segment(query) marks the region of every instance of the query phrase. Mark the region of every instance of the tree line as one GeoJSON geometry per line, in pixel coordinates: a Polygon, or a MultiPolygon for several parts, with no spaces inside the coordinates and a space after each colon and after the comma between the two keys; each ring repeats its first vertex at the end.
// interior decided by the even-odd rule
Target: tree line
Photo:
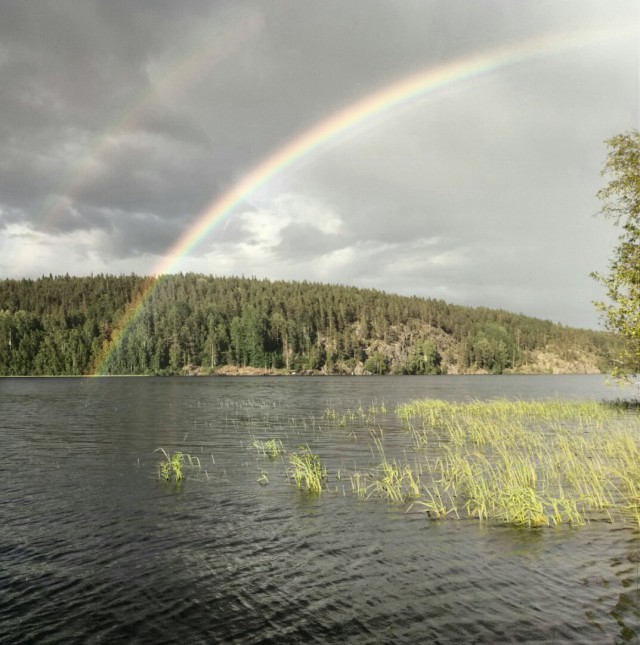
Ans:
{"type": "Polygon", "coordinates": [[[441,300],[387,294],[383,292],[335,285],[184,274],[156,277],[99,275],[88,277],[51,276],[33,280],[0,280],[0,375],[80,375],[98,372],[110,374],[180,374],[188,372],[215,373],[222,365],[282,370],[290,372],[434,374],[448,372],[501,372],[525,369],[535,351],[551,351],[569,358],[577,352],[594,357],[604,371],[617,341],[612,334],[568,327],[506,311],[450,305],[441,300]]]}

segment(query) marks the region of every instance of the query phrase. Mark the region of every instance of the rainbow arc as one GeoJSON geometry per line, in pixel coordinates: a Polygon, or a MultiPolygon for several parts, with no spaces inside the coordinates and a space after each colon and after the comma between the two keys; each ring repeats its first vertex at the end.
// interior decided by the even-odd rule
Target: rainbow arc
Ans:
{"type": "Polygon", "coordinates": [[[102,374],[106,370],[111,355],[163,276],[174,271],[181,260],[197,247],[212,231],[260,188],[278,175],[313,153],[317,153],[344,134],[375,119],[391,117],[394,110],[415,100],[433,95],[447,88],[495,73],[501,70],[531,61],[545,59],[608,40],[635,35],[630,26],[616,27],[557,34],[532,39],[479,53],[435,67],[425,69],[386,86],[334,113],[283,145],[248,172],[241,179],[213,201],[196,219],[193,225],[177,240],[154,270],[154,274],[161,277],[152,281],[145,292],[133,302],[123,316],[112,338],[110,346],[104,353],[95,373],[102,374]]]}

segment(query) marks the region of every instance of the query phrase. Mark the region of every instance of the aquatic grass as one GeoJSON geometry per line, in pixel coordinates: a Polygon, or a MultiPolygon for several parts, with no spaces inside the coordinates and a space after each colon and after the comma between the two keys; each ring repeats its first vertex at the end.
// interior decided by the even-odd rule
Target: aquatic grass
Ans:
{"type": "Polygon", "coordinates": [[[335,408],[326,408],[323,414],[323,418],[331,422],[337,427],[343,428],[364,427],[376,423],[378,415],[385,415],[389,412],[383,401],[380,405],[374,400],[366,409],[360,401],[356,409],[347,408],[346,410],[339,411],[335,408]]]}
{"type": "Polygon", "coordinates": [[[174,480],[178,482],[182,481],[184,477],[183,468],[185,457],[183,453],[179,451],[170,456],[164,448],[158,448],[155,452],[162,452],[165,458],[158,464],[158,473],[161,480],[168,481],[174,480]]]}
{"type": "Polygon", "coordinates": [[[299,452],[294,452],[289,455],[289,461],[290,465],[287,471],[287,476],[295,481],[298,488],[304,489],[310,493],[321,493],[327,482],[327,470],[320,459],[319,455],[315,454],[307,446],[302,448],[299,452]]]}
{"type": "Polygon", "coordinates": [[[546,500],[547,505],[552,510],[547,515],[548,522],[558,526],[561,524],[568,524],[577,526],[585,524],[585,520],[583,514],[577,509],[577,500],[562,495],[558,498],[550,497],[546,500]]]}
{"type": "Polygon", "coordinates": [[[336,409],[332,408],[328,408],[324,410],[323,418],[336,421],[335,420],[339,419],[339,414],[336,409]]]}
{"type": "Polygon", "coordinates": [[[406,512],[410,512],[414,506],[418,506],[432,518],[437,519],[444,519],[450,514],[454,514],[459,518],[458,510],[452,502],[450,496],[448,505],[443,496],[448,497],[446,493],[442,491],[436,486],[432,488],[428,487],[424,487],[424,499],[416,500],[411,503],[406,512]]]}
{"type": "Polygon", "coordinates": [[[276,459],[286,453],[283,443],[280,439],[270,439],[266,441],[258,440],[254,440],[252,447],[258,450],[258,451],[271,459],[276,459]]]}
{"type": "Polygon", "coordinates": [[[201,469],[201,463],[199,457],[196,455],[184,454],[183,456],[189,463],[189,467],[194,468],[197,466],[198,469],[201,469]]]}
{"type": "Polygon", "coordinates": [[[609,408],[624,412],[633,412],[637,413],[640,412],[640,398],[631,398],[627,399],[617,398],[613,400],[603,401],[602,405],[609,408]]]}
{"type": "Polygon", "coordinates": [[[640,488],[640,427],[638,415],[630,412],[628,406],[603,404],[593,401],[510,401],[498,400],[455,403],[435,400],[419,401],[397,407],[396,412],[408,431],[421,457],[427,479],[422,481],[423,500],[413,505],[428,510],[431,517],[440,517],[449,507],[439,502],[446,493],[454,503],[451,507],[469,517],[531,527],[585,524],[590,518],[611,521],[616,517],[638,518],[638,503],[640,488]]]}
{"type": "Polygon", "coordinates": [[[518,526],[537,527],[549,525],[544,501],[535,489],[529,486],[514,486],[497,490],[497,510],[495,514],[496,519],[518,526]]]}
{"type": "MultiPolygon", "coordinates": [[[[432,519],[459,518],[529,527],[578,526],[590,521],[619,521],[640,523],[640,418],[635,410],[621,405],[611,406],[592,401],[514,401],[497,399],[486,401],[449,402],[437,400],[420,401],[397,407],[395,412],[407,434],[389,431],[386,423],[372,423],[383,414],[381,406],[365,403],[326,409],[319,424],[314,418],[289,417],[290,433],[308,436],[310,432],[346,439],[369,440],[371,459],[364,469],[360,463],[338,469],[338,481],[349,478],[352,494],[363,500],[377,499],[425,512],[432,519]]],[[[310,492],[328,491],[326,467],[307,446],[290,455],[285,475],[301,489],[310,492]]],[[[252,447],[268,455],[267,441],[254,441],[252,447]]]]}
{"type": "Polygon", "coordinates": [[[160,462],[158,466],[159,470],[159,475],[160,479],[162,479],[166,481],[170,481],[172,477],[171,461],[169,457],[168,458],[160,462]]]}
{"type": "Polygon", "coordinates": [[[366,484],[366,475],[359,472],[356,472],[349,475],[353,492],[362,499],[366,499],[367,495],[368,486],[366,484]]]}
{"type": "Polygon", "coordinates": [[[395,502],[405,502],[405,497],[403,484],[404,474],[396,461],[389,461],[385,460],[379,465],[371,483],[367,489],[367,496],[369,497],[375,493],[379,496],[395,502]]]}
{"type": "Polygon", "coordinates": [[[488,401],[450,402],[439,400],[423,400],[397,406],[396,412],[400,419],[406,422],[424,421],[428,427],[439,427],[455,418],[462,421],[477,420],[499,422],[504,431],[510,432],[516,422],[549,421],[567,421],[594,424],[611,418],[612,414],[621,414],[619,407],[608,406],[595,401],[562,401],[558,400],[542,401],[516,401],[501,399],[488,401]]]}
{"type": "Polygon", "coordinates": [[[184,456],[182,452],[176,452],[171,458],[171,464],[174,474],[175,480],[180,482],[183,478],[183,472],[184,456]]]}
{"type": "Polygon", "coordinates": [[[362,499],[369,499],[374,497],[396,503],[406,503],[422,496],[422,485],[418,475],[408,464],[401,466],[396,460],[383,462],[370,471],[364,472],[357,471],[349,475],[353,493],[362,499]]]}
{"type": "Polygon", "coordinates": [[[381,436],[372,431],[373,443],[370,447],[373,459],[379,461],[378,465],[370,469],[366,473],[356,472],[350,476],[353,491],[360,497],[368,499],[373,496],[397,503],[404,503],[422,496],[421,469],[417,463],[412,467],[409,463],[402,464],[396,459],[388,459],[385,454],[381,436]]]}

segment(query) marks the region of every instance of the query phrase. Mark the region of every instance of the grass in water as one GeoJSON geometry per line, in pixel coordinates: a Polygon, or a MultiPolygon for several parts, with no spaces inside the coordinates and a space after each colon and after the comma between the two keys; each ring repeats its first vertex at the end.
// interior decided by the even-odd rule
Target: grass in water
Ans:
{"type": "Polygon", "coordinates": [[[368,477],[373,481],[366,487],[366,498],[374,495],[393,502],[404,503],[422,496],[419,473],[408,464],[401,464],[395,459],[388,459],[385,454],[382,442],[379,438],[374,438],[374,443],[378,451],[381,462],[368,477]]]}
{"type": "MultiPolygon", "coordinates": [[[[366,432],[371,443],[371,459],[363,466],[357,463],[338,469],[336,480],[348,478],[354,495],[362,500],[379,499],[415,510],[422,510],[432,519],[459,518],[534,528],[567,525],[577,526],[592,521],[640,523],[640,406],[623,402],[601,403],[594,401],[514,401],[501,399],[455,403],[438,400],[418,401],[395,408],[407,434],[378,423],[388,410],[378,404],[326,409],[320,424],[315,420],[291,418],[289,432],[295,432],[301,420],[307,437],[310,427],[342,441],[353,437],[359,442],[366,432]]],[[[326,465],[307,445],[288,455],[286,477],[308,494],[329,491],[326,465]]],[[[271,459],[281,458],[285,451],[280,439],[256,440],[250,446],[271,459]]],[[[171,457],[162,449],[166,459],[158,466],[161,479],[179,479],[171,457]]],[[[179,466],[192,467],[192,458],[185,454],[179,466]]],[[[258,482],[267,485],[268,473],[262,469],[258,482]]]]}
{"type": "MultiPolygon", "coordinates": [[[[179,451],[170,456],[163,448],[158,448],[155,452],[162,452],[164,456],[163,460],[158,463],[158,472],[159,478],[165,481],[172,481],[179,482],[184,479],[184,475],[183,468],[185,460],[185,455],[179,451]]],[[[191,465],[193,465],[193,458],[187,456],[191,465]]]]}
{"type": "Polygon", "coordinates": [[[531,527],[565,524],[579,525],[591,520],[613,521],[617,519],[637,521],[640,484],[640,423],[634,407],[593,402],[551,401],[496,401],[460,403],[427,400],[401,406],[396,411],[408,428],[414,447],[422,456],[423,470],[431,475],[421,483],[422,499],[413,503],[437,517],[462,511],[469,517],[531,527]],[[451,506],[443,501],[456,500],[451,506]]]}
{"type": "Polygon", "coordinates": [[[256,450],[272,459],[276,459],[285,453],[285,448],[280,439],[271,439],[266,441],[259,440],[255,440],[252,445],[256,450]]]}
{"type": "Polygon", "coordinates": [[[310,493],[321,493],[326,484],[327,478],[327,469],[323,464],[319,456],[311,452],[308,446],[303,448],[298,452],[291,453],[289,456],[290,465],[287,471],[288,477],[294,480],[296,484],[299,488],[304,489],[310,493]]]}

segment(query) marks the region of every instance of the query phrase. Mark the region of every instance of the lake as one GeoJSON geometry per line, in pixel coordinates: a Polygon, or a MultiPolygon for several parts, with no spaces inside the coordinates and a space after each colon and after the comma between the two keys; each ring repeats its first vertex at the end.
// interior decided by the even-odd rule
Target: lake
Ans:
{"type": "Polygon", "coordinates": [[[392,451],[406,432],[392,411],[397,404],[427,397],[463,402],[472,399],[612,399],[633,393],[606,386],[603,376],[439,376],[435,377],[277,377],[0,379],[0,590],[0,641],[4,643],[50,642],[227,643],[448,643],[543,642],[614,643],[638,640],[638,531],[632,524],[595,522],[579,527],[529,529],[467,519],[431,520],[425,513],[407,512],[407,506],[357,498],[341,474],[353,464],[376,461],[365,426],[343,429],[326,414],[385,407],[388,412],[371,423],[392,451]],[[254,448],[254,441],[279,438],[288,452],[306,444],[324,458],[329,474],[329,490],[312,497],[286,479],[287,459],[270,459],[254,448]],[[185,482],[167,482],[158,478],[159,448],[193,456],[185,482]]]}

